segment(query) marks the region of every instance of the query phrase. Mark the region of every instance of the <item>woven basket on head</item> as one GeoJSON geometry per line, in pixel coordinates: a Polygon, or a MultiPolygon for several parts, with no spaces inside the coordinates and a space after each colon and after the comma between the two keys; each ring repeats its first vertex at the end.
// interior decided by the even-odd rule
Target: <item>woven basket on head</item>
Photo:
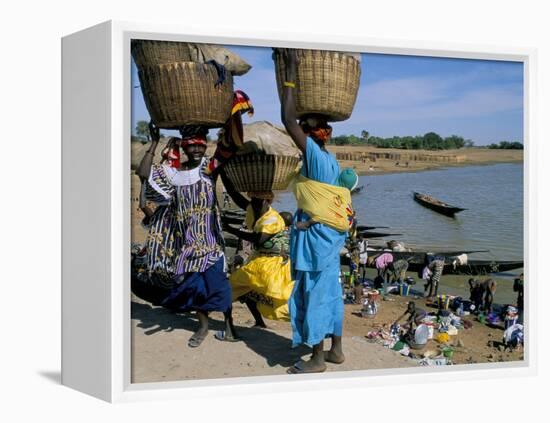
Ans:
{"type": "Polygon", "coordinates": [[[190,62],[178,62],[175,63],[144,67],[138,71],[141,86],[146,106],[153,121],[159,128],[174,128],[187,125],[200,125],[210,127],[220,127],[226,122],[230,115],[233,96],[233,79],[231,74],[226,73],[226,79],[218,90],[214,85],[218,78],[216,70],[212,65],[190,62]]]}
{"type": "Polygon", "coordinates": [[[297,157],[260,154],[248,154],[244,155],[237,155],[228,162],[223,170],[234,185],[236,190],[242,192],[258,191],[283,190],[287,188],[290,182],[297,174],[300,168],[300,159],[297,157]]]}
{"type": "MultiPolygon", "coordinates": [[[[351,116],[356,100],[359,86],[361,70],[359,62],[353,57],[346,53],[317,50],[297,50],[298,63],[296,85],[296,110],[298,118],[310,114],[319,114],[327,116],[329,121],[342,121],[347,119],[351,116]]],[[[277,85],[280,99],[284,80],[284,62],[280,52],[275,51],[275,66],[277,85]]]]}
{"type": "Polygon", "coordinates": [[[189,62],[187,61],[200,62],[200,53],[195,44],[190,43],[166,41],[142,40],[133,40],[131,46],[131,52],[138,69],[149,66],[179,62],[189,62]]]}

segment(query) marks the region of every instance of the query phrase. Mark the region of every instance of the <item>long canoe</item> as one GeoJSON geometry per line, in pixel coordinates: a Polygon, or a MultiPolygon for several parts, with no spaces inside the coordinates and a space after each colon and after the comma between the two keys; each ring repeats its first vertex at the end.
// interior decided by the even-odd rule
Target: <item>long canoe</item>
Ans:
{"type": "MultiPolygon", "coordinates": [[[[490,274],[504,272],[516,269],[523,268],[525,262],[521,261],[503,261],[481,260],[469,260],[467,265],[458,265],[454,267],[450,264],[446,263],[443,270],[443,274],[466,275],[477,276],[490,274]]],[[[414,272],[421,272],[424,266],[424,263],[413,262],[409,264],[408,270],[414,272]]]]}
{"type": "Polygon", "coordinates": [[[415,201],[423,206],[441,214],[452,217],[457,213],[467,209],[454,206],[450,205],[425,194],[413,192],[413,197],[415,201]]]}

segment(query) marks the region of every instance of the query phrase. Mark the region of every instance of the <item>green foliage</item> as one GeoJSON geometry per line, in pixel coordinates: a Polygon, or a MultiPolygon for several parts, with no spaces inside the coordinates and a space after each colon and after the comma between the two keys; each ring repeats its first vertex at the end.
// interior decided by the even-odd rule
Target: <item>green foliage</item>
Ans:
{"type": "Polygon", "coordinates": [[[523,144],[519,142],[514,142],[502,141],[498,144],[494,143],[489,145],[488,148],[491,149],[521,149],[521,151],[524,147],[523,144]]]}
{"type": "Polygon", "coordinates": [[[474,143],[470,140],[466,140],[462,137],[455,135],[445,138],[443,138],[435,132],[430,132],[422,136],[402,136],[404,137],[395,136],[388,138],[384,138],[370,135],[368,131],[362,130],[360,139],[353,135],[342,135],[333,138],[333,142],[337,145],[369,145],[381,148],[410,149],[423,149],[432,150],[455,149],[466,147],[472,147],[474,143]]]}
{"type": "Polygon", "coordinates": [[[135,133],[137,137],[145,141],[149,142],[150,140],[150,134],[149,129],[148,122],[144,121],[145,120],[141,120],[137,122],[136,121],[135,133]]]}
{"type": "MultiPolygon", "coordinates": [[[[457,135],[453,135],[444,138],[434,132],[429,132],[422,136],[396,136],[385,138],[372,135],[367,131],[363,130],[360,137],[353,135],[341,135],[332,138],[332,142],[337,145],[367,145],[382,148],[407,149],[414,150],[422,149],[427,150],[443,150],[467,148],[471,148],[475,147],[474,142],[457,135]]],[[[503,141],[498,144],[492,144],[487,148],[500,149],[523,149],[523,144],[519,142],[511,142],[503,141]]]]}

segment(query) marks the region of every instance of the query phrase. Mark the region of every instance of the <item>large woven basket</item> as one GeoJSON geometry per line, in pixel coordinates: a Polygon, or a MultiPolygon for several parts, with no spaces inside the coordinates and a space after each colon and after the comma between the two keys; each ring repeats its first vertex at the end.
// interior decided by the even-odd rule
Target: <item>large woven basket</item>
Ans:
{"type": "MultiPolygon", "coordinates": [[[[326,115],[329,121],[342,121],[347,119],[351,116],[356,100],[359,86],[361,71],[360,64],[356,59],[345,53],[319,50],[297,50],[298,63],[296,86],[296,109],[298,117],[310,114],[326,115]]],[[[280,99],[281,99],[285,73],[284,68],[284,62],[281,53],[276,50],[274,58],[277,84],[280,99]]]]}
{"type": "Polygon", "coordinates": [[[224,171],[234,185],[236,190],[242,192],[258,191],[281,190],[285,190],[288,186],[291,180],[296,176],[300,169],[300,158],[296,157],[261,154],[246,154],[236,156],[229,161],[224,168],[224,171]]]}
{"type": "Polygon", "coordinates": [[[233,79],[230,73],[226,73],[226,79],[218,90],[214,85],[218,78],[216,70],[212,65],[190,62],[177,62],[174,63],[143,67],[138,72],[145,103],[153,122],[160,128],[175,128],[186,125],[201,125],[209,127],[220,127],[226,122],[230,115],[233,96],[233,79]]]}
{"type": "Polygon", "coordinates": [[[131,46],[131,52],[138,69],[149,66],[181,62],[186,62],[190,61],[197,62],[201,62],[200,57],[200,53],[195,44],[190,43],[166,41],[142,40],[133,40],[131,46]]]}

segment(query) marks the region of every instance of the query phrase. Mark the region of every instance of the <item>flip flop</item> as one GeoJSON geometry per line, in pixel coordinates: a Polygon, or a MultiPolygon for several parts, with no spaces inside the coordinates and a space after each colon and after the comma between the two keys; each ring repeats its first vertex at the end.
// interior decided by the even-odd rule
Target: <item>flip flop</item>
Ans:
{"type": "Polygon", "coordinates": [[[304,369],[300,364],[304,362],[301,360],[297,362],[292,366],[293,367],[288,368],[286,372],[289,374],[299,374],[316,373],[320,373],[325,372],[326,368],[320,371],[316,370],[308,370],[304,369]]]}
{"type": "Polygon", "coordinates": [[[227,342],[238,342],[242,340],[239,338],[231,337],[227,337],[225,331],[217,331],[214,335],[215,338],[220,341],[227,342]]]}
{"type": "Polygon", "coordinates": [[[207,333],[203,335],[201,335],[193,334],[191,338],[188,341],[188,347],[195,348],[201,345],[202,341],[203,342],[207,335],[207,333]]]}

